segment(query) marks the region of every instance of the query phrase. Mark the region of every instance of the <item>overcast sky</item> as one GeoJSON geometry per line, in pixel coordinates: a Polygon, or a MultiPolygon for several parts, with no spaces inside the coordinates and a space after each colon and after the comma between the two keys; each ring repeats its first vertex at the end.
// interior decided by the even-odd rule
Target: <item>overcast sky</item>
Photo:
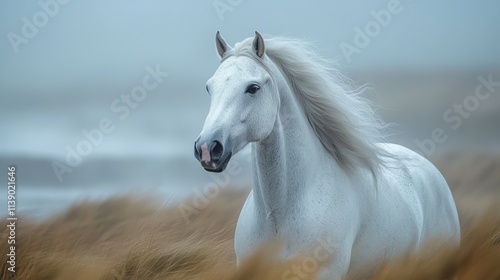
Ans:
{"type": "MultiPolygon", "coordinates": [[[[65,5],[60,4],[53,16],[37,30],[31,39],[23,36],[24,16],[32,23],[36,20],[43,22],[42,7],[38,1],[23,1],[7,0],[0,3],[0,89],[33,88],[62,83],[83,83],[97,80],[115,82],[142,74],[145,66],[159,64],[177,80],[205,79],[211,75],[218,63],[215,53],[214,34],[219,29],[230,45],[252,35],[256,29],[264,34],[297,37],[315,41],[325,56],[337,59],[341,67],[349,70],[368,69],[443,69],[500,68],[500,1],[474,1],[440,0],[415,1],[401,0],[398,6],[393,0],[361,1],[259,1],[241,0],[194,1],[71,0],[65,5]],[[388,9],[388,5],[397,5],[398,12],[392,14],[389,22],[380,28],[367,45],[361,48],[347,60],[340,47],[343,42],[354,46],[355,28],[365,29],[374,18],[373,13],[388,9]],[[20,36],[26,40],[13,47],[12,37],[20,36]]],[[[56,0],[40,0],[46,3],[56,0]]]]}

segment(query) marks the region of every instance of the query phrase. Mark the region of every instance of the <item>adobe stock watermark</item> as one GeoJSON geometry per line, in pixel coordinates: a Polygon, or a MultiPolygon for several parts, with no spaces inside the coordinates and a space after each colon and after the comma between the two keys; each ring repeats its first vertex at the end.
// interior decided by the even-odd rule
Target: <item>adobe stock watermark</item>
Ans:
{"type": "Polygon", "coordinates": [[[233,12],[237,6],[238,6],[244,1],[242,0],[214,0],[212,3],[215,10],[220,20],[223,21],[224,19],[224,14],[228,12],[233,12]]]}
{"type": "MultiPolygon", "coordinates": [[[[52,163],[53,170],[59,181],[62,182],[64,174],[73,172],[76,167],[81,164],[84,158],[92,153],[94,148],[100,145],[104,141],[105,135],[112,133],[116,129],[116,125],[112,118],[105,117],[100,120],[97,127],[89,130],[82,130],[82,136],[84,137],[73,146],[69,145],[65,147],[66,152],[65,163],[54,161],[52,163]]],[[[110,109],[119,120],[123,121],[129,116],[131,111],[136,108],[148,97],[150,93],[158,87],[169,74],[160,70],[160,66],[157,64],[155,68],[148,66],[145,68],[146,74],[143,78],[141,84],[133,87],[129,94],[123,94],[111,102],[110,109]]]]}
{"type": "Polygon", "coordinates": [[[289,270],[285,271],[282,277],[282,280],[291,280],[312,279],[313,274],[315,274],[322,266],[326,265],[328,261],[330,261],[334,252],[337,248],[330,238],[317,238],[317,244],[313,250],[311,251],[311,255],[305,257],[300,264],[296,264],[292,266],[289,270]]]}
{"type": "Polygon", "coordinates": [[[38,2],[40,9],[32,15],[30,19],[26,17],[22,17],[21,20],[23,24],[21,28],[20,33],[9,32],[7,35],[7,39],[8,39],[13,50],[17,54],[20,50],[19,48],[21,44],[27,44],[31,38],[32,39],[39,33],[39,29],[41,29],[47,25],[50,19],[58,15],[60,11],[63,6],[70,2],[70,0],[42,0],[38,2]]]}
{"type": "Polygon", "coordinates": [[[233,160],[233,162],[227,166],[226,170],[217,176],[212,173],[210,175],[214,181],[209,183],[205,184],[201,190],[196,188],[189,204],[187,203],[182,203],[178,205],[178,209],[181,215],[186,222],[186,223],[190,223],[190,221],[201,213],[208,205],[211,199],[216,198],[224,188],[228,187],[231,181],[231,178],[240,174],[243,170],[238,161],[233,160]]]}
{"type": "MultiPolygon", "coordinates": [[[[460,128],[464,120],[469,118],[480,106],[481,102],[485,101],[491,97],[493,93],[497,92],[499,86],[500,88],[500,80],[496,81],[493,80],[493,75],[489,74],[486,78],[482,76],[478,76],[479,83],[476,87],[474,93],[465,97],[462,102],[453,104],[452,108],[445,111],[442,116],[444,122],[450,126],[452,130],[456,130],[460,128]]],[[[420,140],[416,138],[414,142],[422,153],[428,156],[432,155],[435,152],[438,145],[442,144],[448,140],[448,135],[443,127],[436,127],[431,131],[430,138],[427,138],[420,140]]]]}
{"type": "Polygon", "coordinates": [[[343,55],[347,62],[347,63],[351,63],[353,54],[359,54],[373,41],[371,40],[380,35],[381,31],[389,25],[392,21],[394,16],[400,14],[403,10],[403,6],[399,0],[390,0],[387,4],[386,8],[378,11],[372,10],[370,13],[372,19],[366,23],[362,28],[358,27],[353,28],[355,33],[351,44],[344,41],[340,42],[340,48],[343,55]]]}

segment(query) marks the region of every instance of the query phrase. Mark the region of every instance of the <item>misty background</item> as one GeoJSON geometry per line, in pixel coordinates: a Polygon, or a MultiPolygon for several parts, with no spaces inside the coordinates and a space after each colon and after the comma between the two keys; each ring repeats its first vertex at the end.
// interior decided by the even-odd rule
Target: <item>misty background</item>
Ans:
{"type": "MultiPolygon", "coordinates": [[[[193,142],[201,130],[209,105],[209,98],[205,91],[205,82],[215,71],[219,63],[214,44],[215,33],[218,29],[231,45],[253,35],[256,29],[263,34],[301,38],[314,42],[323,56],[336,61],[340,70],[359,84],[369,83],[378,93],[370,97],[379,105],[379,111],[385,120],[395,124],[388,140],[408,147],[430,157],[445,153],[465,152],[476,153],[500,153],[500,86],[485,100],[479,100],[478,105],[456,129],[443,119],[443,114],[473,95],[482,78],[500,82],[500,1],[359,1],[246,1],[228,0],[206,1],[68,1],[42,0],[38,1],[0,1],[0,92],[0,146],[1,182],[6,182],[7,166],[17,164],[18,187],[17,206],[21,214],[37,217],[54,213],[76,201],[99,199],[118,194],[144,195],[153,192],[165,202],[180,200],[211,183],[226,179],[227,173],[214,177],[203,170],[193,156],[193,142]],[[115,130],[104,134],[102,141],[59,179],[52,165],[66,163],[67,154],[86,138],[83,132],[98,129],[102,119],[110,119],[115,130]],[[130,95],[133,88],[141,85],[150,68],[168,73],[126,117],[111,108],[115,101],[122,105],[122,95],[130,95]],[[347,58],[341,46],[347,44],[356,47],[357,28],[364,30],[381,10],[387,10],[389,5],[397,5],[399,10],[374,36],[368,36],[369,42],[347,58]],[[426,154],[415,142],[430,138],[435,128],[443,129],[447,140],[436,144],[432,153],[426,154]],[[41,25],[27,38],[23,32],[27,21],[41,25]],[[50,7],[52,15],[44,16],[44,7],[50,7]]],[[[248,149],[231,161],[241,167],[241,172],[229,178],[231,187],[248,187],[251,183],[248,149]]],[[[6,192],[0,195],[3,206],[6,201],[6,192]]],[[[6,215],[6,207],[1,207],[0,215],[6,215]]]]}

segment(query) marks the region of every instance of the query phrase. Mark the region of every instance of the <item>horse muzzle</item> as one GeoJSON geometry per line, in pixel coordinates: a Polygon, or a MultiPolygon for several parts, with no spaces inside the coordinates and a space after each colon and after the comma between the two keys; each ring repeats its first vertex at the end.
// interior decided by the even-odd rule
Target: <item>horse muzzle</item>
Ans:
{"type": "Polygon", "coordinates": [[[206,171],[219,173],[225,170],[231,158],[232,154],[232,150],[227,142],[224,146],[221,141],[217,140],[207,141],[201,141],[199,137],[195,142],[194,147],[194,155],[196,159],[200,162],[202,166],[206,171]]]}

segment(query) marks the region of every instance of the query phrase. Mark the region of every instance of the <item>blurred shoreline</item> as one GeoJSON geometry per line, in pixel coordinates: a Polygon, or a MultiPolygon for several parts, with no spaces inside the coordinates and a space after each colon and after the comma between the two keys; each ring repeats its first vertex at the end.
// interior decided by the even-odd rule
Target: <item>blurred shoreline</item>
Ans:
{"type": "MultiPolygon", "coordinates": [[[[175,193],[173,200],[181,199],[193,193],[195,189],[214,181],[212,175],[203,171],[192,155],[192,144],[202,127],[209,105],[209,99],[204,90],[203,84],[178,81],[169,81],[143,102],[123,121],[116,120],[116,130],[105,137],[102,143],[94,148],[91,154],[82,158],[81,163],[63,175],[64,179],[61,183],[54,172],[53,163],[58,162],[64,164],[68,146],[74,149],[77,144],[85,139],[81,131],[94,129],[103,117],[113,117],[109,103],[123,92],[101,88],[91,93],[82,89],[64,92],[53,92],[41,95],[34,92],[18,95],[3,92],[13,102],[0,104],[0,118],[10,121],[0,123],[0,130],[8,132],[3,139],[4,144],[0,148],[0,166],[15,164],[19,166],[20,205],[23,200],[36,203],[38,197],[43,197],[43,201],[24,207],[34,214],[69,205],[73,200],[118,194],[125,190],[157,188],[167,194],[175,193]],[[68,198],[57,194],[49,195],[55,190],[68,193],[68,198]],[[60,96],[64,96],[65,105],[61,106],[60,96]]],[[[460,126],[456,129],[443,119],[443,113],[464,102],[474,91],[479,83],[478,78],[491,76],[493,81],[500,81],[500,72],[477,71],[417,72],[413,71],[366,73],[359,72],[348,74],[359,86],[367,82],[375,91],[375,95],[370,96],[384,120],[394,124],[386,141],[403,145],[427,157],[434,158],[450,154],[483,155],[500,155],[500,87],[487,100],[481,101],[468,118],[462,118],[460,126]],[[448,138],[442,143],[436,143],[432,153],[426,154],[415,142],[425,142],[436,128],[442,129],[448,138]]],[[[241,174],[230,179],[232,185],[249,186],[251,182],[251,169],[248,149],[233,160],[242,166],[241,174]]]]}

